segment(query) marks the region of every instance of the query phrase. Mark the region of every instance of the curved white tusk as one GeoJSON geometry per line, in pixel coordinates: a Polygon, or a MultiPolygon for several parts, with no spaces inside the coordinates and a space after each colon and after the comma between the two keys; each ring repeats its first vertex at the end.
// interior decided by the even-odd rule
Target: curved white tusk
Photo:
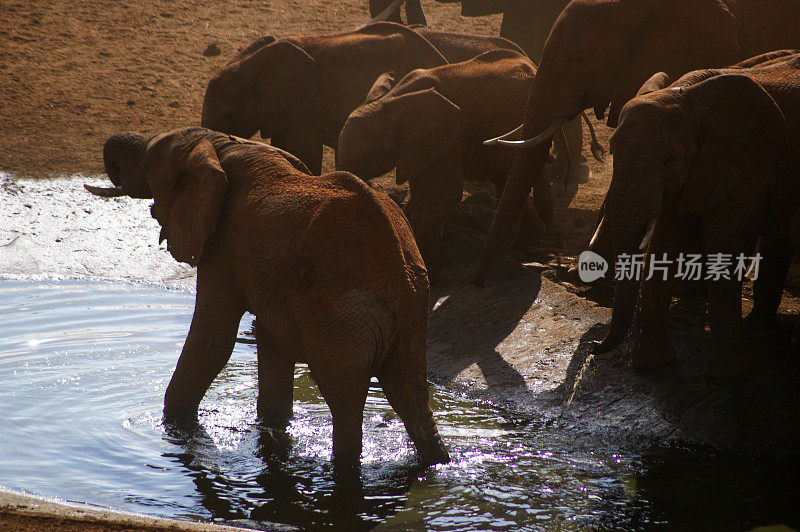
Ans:
{"type": "Polygon", "coordinates": [[[105,197],[116,197],[125,195],[125,193],[122,186],[110,187],[96,187],[88,184],[84,184],[84,188],[91,193],[98,196],[105,197]]]}
{"type": "Polygon", "coordinates": [[[395,11],[403,4],[405,0],[396,0],[383,11],[377,15],[366,24],[357,29],[362,29],[371,24],[387,20],[392,14],[395,11]]]}
{"type": "Polygon", "coordinates": [[[483,144],[488,146],[497,144],[498,141],[506,139],[521,131],[524,124],[520,124],[518,127],[512,130],[497,137],[483,141],[483,144]]]}
{"type": "Polygon", "coordinates": [[[651,219],[646,232],[638,248],[643,251],[649,246],[650,241],[652,237],[657,223],[658,217],[655,217],[651,219]]]}
{"type": "Polygon", "coordinates": [[[603,216],[600,221],[594,233],[589,242],[589,247],[590,249],[594,249],[594,247],[598,239],[602,229],[604,222],[605,217],[603,216]]]}
{"type": "Polygon", "coordinates": [[[539,135],[531,139],[511,141],[507,140],[498,140],[496,144],[511,146],[522,148],[536,146],[551,139],[555,132],[567,119],[560,118],[553,121],[548,128],[539,135]]]}

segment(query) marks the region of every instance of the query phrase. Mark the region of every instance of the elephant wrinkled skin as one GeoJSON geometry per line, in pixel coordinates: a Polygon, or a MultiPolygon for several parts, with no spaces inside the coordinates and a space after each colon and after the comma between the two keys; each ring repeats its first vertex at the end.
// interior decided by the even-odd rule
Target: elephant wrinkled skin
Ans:
{"type": "Polygon", "coordinates": [[[341,171],[312,177],[303,163],[290,154],[271,146],[199,128],[179,129],[147,139],[130,133],[113,136],[105,160],[112,181],[135,191],[134,182],[146,180],[154,198],[151,211],[174,258],[198,267],[196,308],[187,338],[165,396],[165,420],[193,419],[203,395],[230,357],[244,311],[254,313],[258,356],[258,416],[264,424],[283,428],[292,414],[293,369],[296,362],[306,363],[333,415],[333,457],[337,464],[357,465],[362,447],[362,416],[371,376],[377,376],[389,401],[405,425],[423,463],[430,464],[449,460],[429,409],[426,364],[426,339],[429,291],[427,273],[404,215],[391,199],[372,190],[353,175],[341,171]]]}
{"type": "MultiPolygon", "coordinates": [[[[534,138],[549,130],[553,123],[574,118],[583,110],[593,108],[600,119],[610,105],[608,124],[615,127],[620,110],[646,80],[656,72],[664,71],[672,80],[695,69],[723,67],[752,56],[773,50],[800,47],[800,11],[795,0],[777,0],[767,3],[755,0],[572,0],[560,14],[545,44],[537,75],[532,84],[522,134],[524,138],[534,138]]],[[[538,178],[547,158],[551,138],[545,137],[538,145],[518,148],[508,183],[498,207],[474,282],[483,284],[493,259],[511,242],[523,205],[533,187],[535,206],[544,220],[553,218],[553,198],[547,182],[538,178]]]]}
{"type": "MultiPolygon", "coordinates": [[[[429,270],[442,266],[441,234],[443,226],[454,207],[461,201],[465,179],[493,182],[499,192],[503,189],[513,156],[512,149],[483,146],[483,140],[500,134],[518,125],[522,118],[521,108],[527,98],[528,86],[536,71],[532,62],[523,54],[509,50],[494,50],[464,62],[411,72],[392,88],[393,79],[387,74],[376,82],[367,102],[352,113],[341,132],[337,154],[337,168],[350,171],[365,179],[377,178],[396,166],[396,182],[410,184],[411,196],[407,213],[411,219],[422,255],[429,270]]],[[[531,209],[531,217],[522,222],[527,226],[541,224],[531,209]]]]}
{"type": "Polygon", "coordinates": [[[499,46],[516,48],[513,44],[500,38],[483,37],[455,38],[454,34],[426,30],[425,36],[399,24],[380,22],[349,32],[331,35],[294,37],[277,40],[267,37],[257,40],[208,82],[204,99],[201,125],[210,129],[248,138],[260,130],[261,138],[270,138],[272,144],[291,153],[303,161],[315,175],[321,172],[323,144],[335,149],[340,131],[350,113],[361,104],[376,79],[385,72],[394,72],[398,78],[417,68],[432,68],[466,56],[472,57],[499,46]],[[441,52],[436,46],[441,43],[441,52]]]}
{"type": "MultiPolygon", "coordinates": [[[[612,250],[611,260],[622,254],[632,254],[648,243],[648,262],[666,257],[674,263],[668,280],[657,274],[643,282],[638,324],[640,332],[633,356],[634,366],[647,369],[674,361],[675,354],[667,336],[666,324],[679,253],[700,253],[709,258],[721,253],[733,257],[733,263],[724,268],[726,276],[708,281],[708,319],[714,341],[714,353],[705,366],[708,374],[727,378],[745,371],[753,362],[742,347],[741,289],[736,256],[752,257],[759,235],[761,260],[754,286],[754,306],[746,321],[756,331],[774,330],[787,270],[793,254],[790,242],[790,219],[800,203],[800,55],[777,57],[771,53],[736,68],[690,72],[668,87],[668,75],[655,74],[620,112],[620,126],[610,141],[614,157],[613,175],[597,237],[607,243],[603,248],[612,250]]],[[[627,333],[635,309],[640,284],[634,280],[618,281],[610,330],[596,351],[604,352],[616,347],[627,333]]]]}

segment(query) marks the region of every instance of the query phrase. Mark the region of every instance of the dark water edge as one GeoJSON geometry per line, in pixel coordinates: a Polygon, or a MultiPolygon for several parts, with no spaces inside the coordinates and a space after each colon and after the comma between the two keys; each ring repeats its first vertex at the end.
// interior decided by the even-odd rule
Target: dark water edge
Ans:
{"type": "MultiPolygon", "coordinates": [[[[200,430],[166,434],[160,419],[162,396],[184,340],[194,305],[194,294],[150,286],[86,281],[0,281],[0,472],[0,487],[160,516],[216,521],[258,528],[263,520],[309,528],[364,529],[368,528],[449,530],[644,529],[746,530],[758,526],[783,524],[800,529],[800,492],[796,461],[716,453],[700,449],[618,449],[530,420],[515,418],[488,404],[478,404],[442,388],[434,388],[432,406],[454,462],[431,469],[419,469],[404,430],[377,387],[371,389],[365,414],[363,466],[359,478],[336,477],[330,467],[330,415],[303,365],[296,369],[295,419],[286,434],[274,434],[255,425],[256,370],[254,345],[240,345],[202,404],[200,430]]],[[[250,331],[252,316],[242,320],[241,331],[250,331]]]]}

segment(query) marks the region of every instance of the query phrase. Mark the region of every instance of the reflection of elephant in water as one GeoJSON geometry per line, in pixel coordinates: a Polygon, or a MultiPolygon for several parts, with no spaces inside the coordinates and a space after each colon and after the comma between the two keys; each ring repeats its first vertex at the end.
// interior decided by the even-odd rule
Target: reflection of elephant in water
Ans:
{"type": "MultiPolygon", "coordinates": [[[[393,88],[390,73],[377,80],[366,102],[351,114],[342,131],[337,152],[337,167],[350,171],[365,179],[373,179],[397,167],[396,178],[398,184],[410,182],[411,196],[408,210],[423,257],[429,270],[442,265],[441,238],[442,228],[454,207],[461,201],[465,179],[493,182],[498,191],[502,190],[513,156],[513,150],[482,146],[483,139],[503,133],[520,122],[530,82],[537,70],[526,56],[512,50],[494,50],[470,60],[426,70],[417,70],[406,76],[393,88]]],[[[531,208],[531,217],[522,221],[526,225],[540,224],[531,208]]]]}
{"type": "MultiPolygon", "coordinates": [[[[664,73],[654,75],[622,110],[620,127],[610,141],[614,155],[613,177],[605,202],[605,213],[596,238],[611,244],[612,257],[637,253],[649,242],[648,255],[650,264],[666,255],[676,264],[668,281],[657,275],[643,285],[639,316],[640,335],[633,357],[634,366],[648,368],[674,361],[675,353],[666,336],[666,321],[679,252],[702,252],[706,263],[719,253],[732,256],[722,268],[731,279],[713,278],[708,283],[709,321],[714,341],[714,354],[705,367],[710,374],[727,376],[745,371],[752,362],[742,350],[741,315],[741,284],[737,256],[752,256],[757,238],[761,236],[759,273],[754,286],[754,307],[747,320],[757,331],[774,327],[788,265],[793,255],[789,241],[789,221],[800,200],[800,54],[747,69],[708,70],[689,73],[664,91],[669,79],[664,73]]],[[[603,352],[614,348],[624,337],[631,322],[640,286],[635,280],[617,281],[614,311],[608,335],[597,350],[603,352]]]]}
{"type": "Polygon", "coordinates": [[[357,463],[361,451],[363,409],[372,375],[377,376],[389,401],[405,425],[424,464],[449,460],[429,410],[426,365],[428,278],[405,217],[394,202],[350,174],[339,172],[313,178],[297,158],[273,147],[200,128],[178,130],[149,139],[130,133],[116,135],[107,142],[105,160],[109,176],[120,190],[141,190],[131,184],[146,179],[154,198],[151,214],[159,221],[170,252],[177,260],[198,266],[196,307],[188,336],[165,396],[165,418],[193,418],[204,394],[231,355],[241,317],[246,310],[256,315],[259,393],[256,412],[266,425],[285,426],[292,413],[293,365],[306,362],[333,416],[333,454],[337,462],[357,463]]]}
{"type": "Polygon", "coordinates": [[[616,127],[619,111],[645,81],[656,72],[664,71],[673,79],[698,68],[721,67],[767,51],[800,46],[800,11],[795,0],[777,0],[766,3],[756,0],[727,1],[712,0],[572,0],[559,16],[547,40],[529,98],[523,130],[524,141],[520,141],[508,183],[498,207],[475,280],[478,284],[484,280],[491,262],[503,248],[510,244],[524,204],[533,187],[535,206],[544,220],[553,219],[553,198],[547,182],[537,178],[547,160],[553,127],[587,109],[594,108],[598,117],[602,117],[610,104],[609,126],[616,127]]]}
{"type": "Polygon", "coordinates": [[[350,113],[363,102],[375,79],[385,72],[392,71],[401,77],[415,68],[430,68],[448,63],[450,53],[472,57],[499,46],[497,41],[513,46],[505,40],[494,38],[452,39],[444,32],[428,32],[429,40],[412,30],[394,23],[376,23],[355,31],[333,35],[297,37],[275,40],[268,36],[251,45],[210,81],[206,89],[201,122],[203,127],[248,138],[260,130],[262,138],[271,138],[272,144],[294,154],[317,175],[321,170],[323,144],[335,148],[340,130],[350,113]],[[443,44],[441,54],[436,46],[437,40],[443,44]]]}

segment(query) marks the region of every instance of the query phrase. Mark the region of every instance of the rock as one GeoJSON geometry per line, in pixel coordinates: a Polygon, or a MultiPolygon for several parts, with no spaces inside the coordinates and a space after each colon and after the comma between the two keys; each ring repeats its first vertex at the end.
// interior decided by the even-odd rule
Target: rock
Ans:
{"type": "Polygon", "coordinates": [[[221,50],[217,45],[216,43],[210,43],[206,48],[203,53],[204,56],[209,57],[217,56],[221,54],[221,50]]]}

